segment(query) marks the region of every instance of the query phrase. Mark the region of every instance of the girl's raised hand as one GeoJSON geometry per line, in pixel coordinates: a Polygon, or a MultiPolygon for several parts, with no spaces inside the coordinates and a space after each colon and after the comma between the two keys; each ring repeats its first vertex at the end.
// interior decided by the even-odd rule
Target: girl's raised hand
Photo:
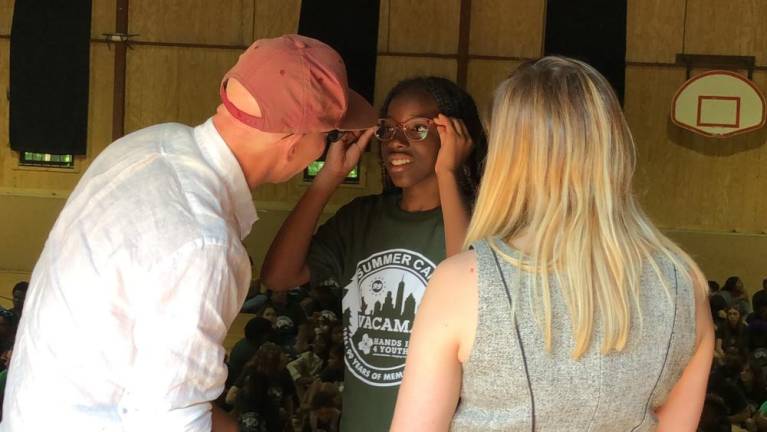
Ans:
{"type": "Polygon", "coordinates": [[[473,145],[472,139],[463,121],[460,119],[448,117],[443,114],[438,114],[434,121],[440,138],[441,146],[437,158],[435,166],[435,170],[437,174],[444,173],[454,173],[459,170],[463,163],[470,153],[473,145]]]}

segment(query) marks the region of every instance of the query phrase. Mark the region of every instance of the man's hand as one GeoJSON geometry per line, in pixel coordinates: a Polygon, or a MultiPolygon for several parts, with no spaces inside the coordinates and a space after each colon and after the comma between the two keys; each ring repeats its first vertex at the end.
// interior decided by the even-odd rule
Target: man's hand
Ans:
{"type": "Polygon", "coordinates": [[[368,145],[374,133],[376,128],[370,128],[363,132],[357,131],[344,133],[340,139],[330,144],[323,168],[317,176],[314,182],[324,182],[337,186],[341,184],[350,171],[357,165],[365,149],[368,145]]]}

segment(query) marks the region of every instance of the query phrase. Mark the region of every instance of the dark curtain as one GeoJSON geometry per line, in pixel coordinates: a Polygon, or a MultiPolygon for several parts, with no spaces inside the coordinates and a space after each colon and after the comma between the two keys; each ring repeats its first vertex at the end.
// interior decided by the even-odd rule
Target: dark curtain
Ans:
{"type": "Polygon", "coordinates": [[[10,142],[12,150],[43,153],[84,155],[86,151],[89,82],[89,64],[91,0],[16,0],[14,9],[10,45],[10,142]]]}
{"type": "Polygon", "coordinates": [[[350,87],[372,102],[374,89],[377,49],[379,10],[380,4],[379,0],[335,0],[331,2],[324,0],[302,0],[299,24],[299,34],[315,38],[328,44],[340,53],[346,64],[350,87]]]}
{"type": "Polygon", "coordinates": [[[626,14],[627,0],[548,0],[545,41],[545,55],[557,54],[579,59],[590,64],[603,74],[612,85],[619,99],[623,102],[625,82],[626,14]]]}

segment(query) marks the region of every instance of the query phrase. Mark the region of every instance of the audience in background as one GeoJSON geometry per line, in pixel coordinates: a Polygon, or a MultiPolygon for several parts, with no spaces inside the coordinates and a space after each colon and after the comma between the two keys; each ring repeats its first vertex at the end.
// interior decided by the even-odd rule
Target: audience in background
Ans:
{"type": "Polygon", "coordinates": [[[751,305],[754,312],[758,312],[762,307],[767,307],[767,279],[764,279],[762,283],[762,289],[754,293],[752,297],[752,301],[751,305]]]}
{"type": "MultiPolygon", "coordinates": [[[[287,294],[265,294],[257,315],[245,324],[245,337],[235,344],[228,358],[229,376],[226,399],[243,432],[337,432],[342,411],[341,398],[344,375],[343,329],[334,310],[340,303],[339,296],[329,283],[317,288],[299,288],[287,294]]],[[[709,381],[708,393],[698,432],[746,431],[753,432],[767,432],[767,278],[749,303],[740,277],[729,277],[721,290],[715,281],[710,281],[710,305],[717,331],[715,359],[709,381]]],[[[15,331],[23,306],[27,283],[20,282],[13,287],[13,307],[9,309],[0,308],[0,396],[4,390],[5,377],[12,352],[15,331]]]]}
{"type": "Polygon", "coordinates": [[[26,281],[22,281],[17,283],[14,287],[12,291],[13,301],[13,306],[10,310],[15,313],[18,318],[22,317],[21,316],[23,307],[29,283],[26,281]]]}
{"type": "Polygon", "coordinates": [[[228,382],[230,383],[234,380],[239,377],[244,367],[254,356],[262,344],[272,339],[274,332],[272,324],[269,320],[259,317],[254,317],[246,325],[244,331],[245,337],[236,343],[231,350],[228,365],[229,369],[228,382]]]}
{"type": "Polygon", "coordinates": [[[8,309],[0,307],[0,421],[2,421],[2,411],[5,389],[7,375],[13,349],[17,327],[22,312],[28,286],[28,281],[20,281],[13,286],[12,293],[12,307],[8,309]]]}
{"type": "Polygon", "coordinates": [[[720,336],[717,340],[722,342],[722,351],[726,352],[730,348],[736,349],[739,355],[746,355],[748,348],[747,331],[746,324],[743,319],[739,310],[735,307],[731,307],[726,310],[726,320],[721,329],[720,336]]]}
{"type": "Polygon", "coordinates": [[[261,345],[251,361],[245,367],[241,375],[229,391],[227,395],[227,402],[234,404],[234,412],[239,418],[240,427],[242,431],[248,431],[261,432],[266,425],[266,431],[281,431],[285,424],[292,414],[295,406],[295,388],[289,374],[285,368],[289,358],[278,345],[268,342],[261,345]]]}
{"type": "Polygon", "coordinates": [[[728,303],[729,305],[738,309],[743,317],[744,317],[751,313],[752,311],[751,305],[744,289],[743,281],[737,276],[732,276],[727,279],[724,286],[721,291],[729,292],[731,298],[728,303]]]}
{"type": "Polygon", "coordinates": [[[700,432],[740,431],[757,432],[767,432],[767,279],[763,283],[762,289],[753,295],[753,303],[749,302],[741,278],[732,275],[725,283],[721,289],[717,289],[719,284],[710,280],[710,306],[716,329],[716,339],[715,359],[709,381],[708,394],[698,430],[700,432]]]}
{"type": "Polygon", "coordinates": [[[306,287],[296,289],[287,293],[264,293],[262,303],[256,314],[245,326],[245,337],[234,345],[228,358],[229,370],[228,387],[223,405],[239,421],[241,431],[272,432],[337,431],[341,412],[341,392],[343,388],[344,370],[343,328],[334,310],[340,303],[339,292],[328,282],[318,289],[306,287]]]}

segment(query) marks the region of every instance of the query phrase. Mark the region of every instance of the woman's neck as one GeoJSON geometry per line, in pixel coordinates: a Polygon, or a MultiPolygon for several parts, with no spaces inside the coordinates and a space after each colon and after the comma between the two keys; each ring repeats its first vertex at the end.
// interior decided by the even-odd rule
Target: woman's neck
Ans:
{"type": "Polygon", "coordinates": [[[507,240],[511,247],[520,251],[525,254],[529,254],[532,252],[535,233],[530,230],[525,228],[512,238],[507,239],[507,240]]]}
{"type": "Polygon", "coordinates": [[[399,205],[402,210],[410,212],[426,211],[438,208],[441,204],[438,183],[435,175],[415,185],[402,189],[402,197],[399,205]]]}

